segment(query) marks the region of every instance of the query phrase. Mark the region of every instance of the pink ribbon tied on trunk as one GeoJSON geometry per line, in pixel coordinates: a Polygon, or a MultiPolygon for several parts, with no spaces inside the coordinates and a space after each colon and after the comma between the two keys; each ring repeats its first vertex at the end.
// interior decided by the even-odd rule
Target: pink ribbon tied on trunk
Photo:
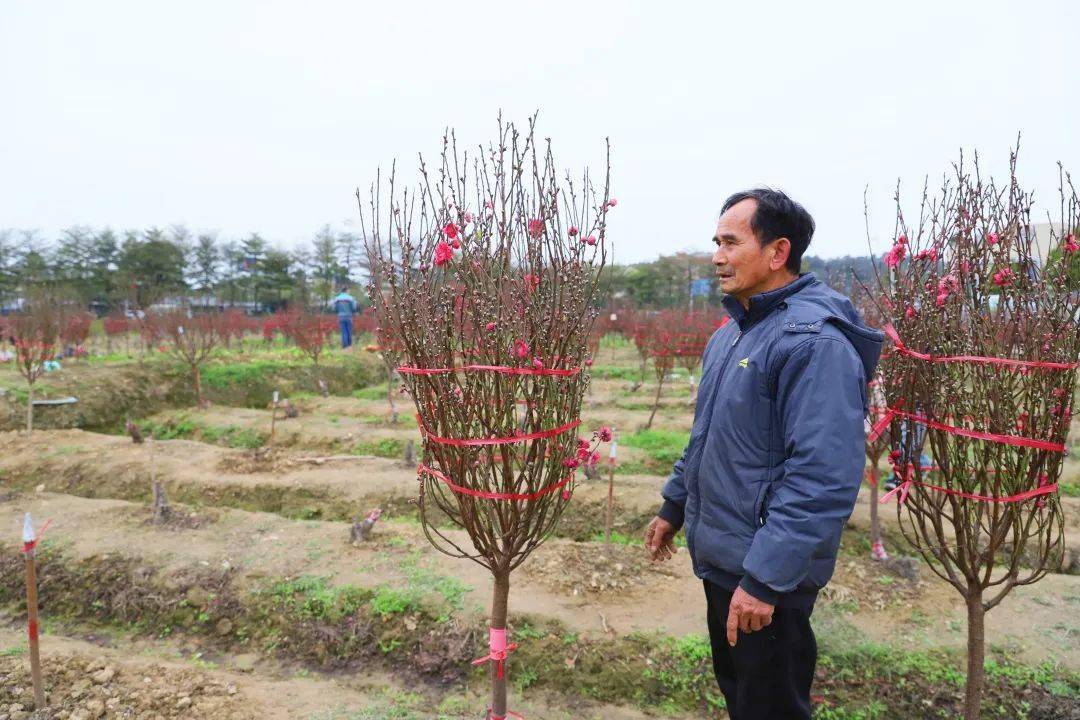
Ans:
{"type": "Polygon", "coordinates": [[[514,650],[518,647],[517,643],[507,644],[506,632],[506,628],[489,628],[489,654],[485,656],[472,661],[472,665],[479,665],[493,660],[497,665],[497,678],[504,678],[504,668],[505,660],[510,652],[514,650]]]}

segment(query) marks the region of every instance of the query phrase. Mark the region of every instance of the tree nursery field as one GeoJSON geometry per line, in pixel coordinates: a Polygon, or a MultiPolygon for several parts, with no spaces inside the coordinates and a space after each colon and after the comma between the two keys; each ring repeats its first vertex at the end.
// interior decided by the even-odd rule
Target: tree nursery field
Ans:
{"type": "MultiPolygon", "coordinates": [[[[66,404],[38,404],[32,433],[24,432],[25,382],[9,364],[0,369],[0,547],[0,720],[29,718],[34,705],[27,660],[25,580],[19,542],[24,513],[49,526],[36,549],[42,665],[52,718],[291,718],[337,720],[475,717],[485,698],[488,669],[471,663],[486,650],[485,627],[492,577],[479,563],[445,557],[432,547],[417,516],[420,429],[367,336],[350,350],[328,350],[318,363],[296,348],[250,336],[212,351],[201,369],[201,400],[191,388],[189,368],[173,355],[98,351],[45,374],[35,388],[37,400],[76,398],[66,404]]],[[[687,442],[693,417],[693,391],[686,369],[664,367],[663,388],[627,339],[610,333],[598,344],[580,432],[612,427],[618,450],[612,463],[608,443],[586,479],[579,473],[572,499],[551,536],[514,578],[507,628],[518,646],[505,661],[515,710],[529,718],[726,718],[711,671],[703,595],[685,550],[668,563],[651,563],[640,538],[660,504],[660,489],[687,442]]],[[[846,528],[836,572],[812,614],[821,651],[813,694],[817,718],[954,717],[963,701],[964,603],[920,561],[899,532],[894,504],[880,506],[886,561],[872,556],[867,486],[846,528]]],[[[1080,717],[1080,452],[1075,421],[1060,484],[1067,552],[1042,582],[1015,590],[987,619],[986,717],[1046,719],[1080,717]]],[[[462,531],[447,524],[441,530],[450,540],[467,541],[462,531]]]]}

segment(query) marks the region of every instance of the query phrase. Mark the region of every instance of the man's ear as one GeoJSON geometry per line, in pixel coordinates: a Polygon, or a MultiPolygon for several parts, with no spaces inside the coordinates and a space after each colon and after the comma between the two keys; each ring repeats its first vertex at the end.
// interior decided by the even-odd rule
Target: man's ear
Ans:
{"type": "Polygon", "coordinates": [[[775,249],[769,263],[770,270],[776,271],[786,266],[791,250],[791,244],[789,238],[782,237],[775,240],[771,245],[775,249]]]}

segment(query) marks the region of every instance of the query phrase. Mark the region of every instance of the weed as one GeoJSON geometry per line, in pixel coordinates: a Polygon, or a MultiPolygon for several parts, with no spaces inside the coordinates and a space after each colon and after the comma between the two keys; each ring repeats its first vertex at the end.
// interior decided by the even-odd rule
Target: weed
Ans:
{"type": "Polygon", "coordinates": [[[420,598],[416,590],[394,588],[387,585],[380,585],[375,590],[374,594],[369,603],[372,611],[384,619],[397,614],[401,614],[418,610],[420,605],[420,598]]]}
{"type": "Polygon", "coordinates": [[[514,677],[515,684],[517,687],[519,693],[521,693],[536,681],[538,677],[537,671],[527,668],[523,668],[518,671],[514,677]]]}
{"type": "Polygon", "coordinates": [[[535,627],[527,620],[523,620],[514,628],[513,637],[523,640],[544,638],[547,633],[543,630],[535,627]]]}

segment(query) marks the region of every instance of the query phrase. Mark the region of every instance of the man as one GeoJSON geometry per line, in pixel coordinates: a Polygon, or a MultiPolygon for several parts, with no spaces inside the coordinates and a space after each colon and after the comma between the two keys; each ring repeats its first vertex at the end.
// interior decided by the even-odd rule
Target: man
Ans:
{"type": "Polygon", "coordinates": [[[879,358],[883,335],[865,326],[849,300],[798,269],[816,225],[807,211],[780,191],[758,189],[735,194],[725,202],[716,232],[713,260],[731,321],[713,334],[706,348],[693,430],[687,447],[663,489],[664,504],[646,531],[645,544],[654,559],[667,559],[675,552],[674,535],[683,525],[695,574],[703,580],[715,674],[733,720],[794,720],[811,718],[810,689],[816,662],[816,643],[809,620],[817,594],[832,575],[843,526],[853,510],[864,465],[864,419],[867,409],[867,385],[879,358]]]}
{"type": "Polygon", "coordinates": [[[346,287],[341,287],[338,295],[334,298],[333,303],[339,322],[342,347],[347,348],[351,346],[352,342],[352,317],[356,310],[357,304],[355,300],[347,291],[346,287]]]}

